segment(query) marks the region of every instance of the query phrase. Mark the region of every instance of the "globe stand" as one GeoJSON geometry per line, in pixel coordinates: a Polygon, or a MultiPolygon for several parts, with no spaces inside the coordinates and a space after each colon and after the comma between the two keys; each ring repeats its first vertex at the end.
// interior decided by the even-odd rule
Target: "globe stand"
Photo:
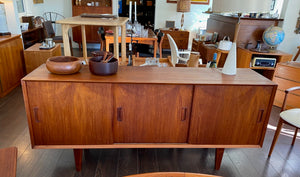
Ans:
{"type": "Polygon", "coordinates": [[[277,46],[269,46],[268,52],[269,51],[270,53],[274,53],[277,52],[277,46]]]}

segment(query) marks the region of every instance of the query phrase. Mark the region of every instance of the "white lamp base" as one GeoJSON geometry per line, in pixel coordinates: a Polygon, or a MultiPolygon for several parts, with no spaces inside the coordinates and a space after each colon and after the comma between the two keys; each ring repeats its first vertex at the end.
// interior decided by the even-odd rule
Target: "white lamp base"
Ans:
{"type": "Polygon", "coordinates": [[[237,43],[233,42],[230,50],[226,59],[224,66],[222,70],[222,73],[228,75],[236,75],[236,59],[237,61],[236,52],[236,44],[237,43]]]}

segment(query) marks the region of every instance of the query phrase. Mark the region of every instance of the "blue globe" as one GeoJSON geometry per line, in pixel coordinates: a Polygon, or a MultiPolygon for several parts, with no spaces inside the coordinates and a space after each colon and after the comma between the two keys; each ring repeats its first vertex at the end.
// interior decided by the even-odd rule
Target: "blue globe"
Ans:
{"type": "Polygon", "coordinates": [[[275,47],[282,42],[285,36],[285,34],[282,28],[277,26],[272,26],[268,28],[264,31],[263,36],[263,40],[268,46],[275,47]]]}

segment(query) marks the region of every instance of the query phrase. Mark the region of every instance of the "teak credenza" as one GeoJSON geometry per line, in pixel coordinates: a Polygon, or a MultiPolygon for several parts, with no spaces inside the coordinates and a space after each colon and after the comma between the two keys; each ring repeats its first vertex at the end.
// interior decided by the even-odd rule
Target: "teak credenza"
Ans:
{"type": "Polygon", "coordinates": [[[83,149],[96,148],[216,148],[215,168],[219,169],[225,148],[257,148],[262,146],[277,86],[276,84],[260,75],[250,69],[237,69],[237,76],[223,75],[218,69],[204,68],[185,68],[133,67],[121,66],[116,75],[108,76],[97,76],[91,74],[86,65],[78,74],[68,75],[56,75],[48,72],[44,64],[22,79],[22,86],[30,133],[32,148],[57,149],[65,148],[74,150],[76,169],[81,171],[81,166],[83,149]]]}

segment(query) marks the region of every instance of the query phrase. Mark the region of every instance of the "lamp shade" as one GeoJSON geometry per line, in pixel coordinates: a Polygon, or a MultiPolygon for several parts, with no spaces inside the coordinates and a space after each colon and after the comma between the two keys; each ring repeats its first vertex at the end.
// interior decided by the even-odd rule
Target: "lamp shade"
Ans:
{"type": "Polygon", "coordinates": [[[191,2],[190,0],[178,0],[177,3],[177,12],[190,12],[191,2]]]}
{"type": "Polygon", "coordinates": [[[213,13],[223,13],[227,12],[238,13],[260,13],[269,12],[271,8],[271,0],[213,0],[213,2],[212,9],[213,13]]]}

